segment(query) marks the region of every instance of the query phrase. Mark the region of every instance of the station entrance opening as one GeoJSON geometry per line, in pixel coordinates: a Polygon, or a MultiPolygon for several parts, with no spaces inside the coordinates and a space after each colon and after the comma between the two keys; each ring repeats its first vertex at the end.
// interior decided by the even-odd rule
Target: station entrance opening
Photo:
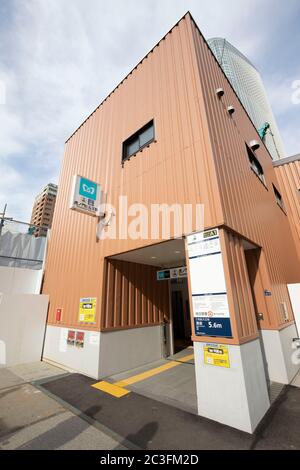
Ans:
{"type": "Polygon", "coordinates": [[[162,342],[164,347],[163,355],[167,357],[184,349],[192,345],[191,338],[191,323],[189,298],[184,239],[174,239],[116,255],[109,259],[114,260],[123,261],[121,262],[140,264],[140,276],[146,275],[147,269],[150,266],[155,267],[153,283],[164,283],[169,292],[169,301],[164,314],[164,329],[162,342]]]}
{"type": "Polygon", "coordinates": [[[191,323],[187,277],[183,278],[179,278],[171,279],[170,284],[171,306],[171,319],[173,342],[174,354],[192,345],[191,337],[192,333],[191,328],[191,323]]]}
{"type": "MultiPolygon", "coordinates": [[[[157,346],[147,343],[149,335],[146,327],[143,347],[153,348],[153,361],[115,375],[109,378],[114,382],[124,382],[128,384],[129,389],[138,393],[189,411],[197,415],[197,399],[193,348],[191,338],[192,333],[185,249],[185,239],[174,239],[116,255],[109,259],[113,261],[139,264],[140,277],[149,270],[150,265],[152,270],[153,284],[149,292],[158,291],[160,286],[165,286],[169,295],[169,300],[161,317],[161,324],[156,327],[160,329],[160,354],[157,356],[157,346]]],[[[154,298],[148,298],[149,302],[154,302],[154,298]]],[[[143,287],[144,294],[148,291],[143,287]]],[[[140,280],[142,287],[145,284],[140,280]]]]}

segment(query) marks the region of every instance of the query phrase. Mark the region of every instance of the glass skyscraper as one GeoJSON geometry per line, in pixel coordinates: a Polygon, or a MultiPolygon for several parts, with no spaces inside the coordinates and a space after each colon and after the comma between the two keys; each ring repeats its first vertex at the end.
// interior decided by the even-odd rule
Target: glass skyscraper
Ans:
{"type": "Polygon", "coordinates": [[[274,161],[286,156],[282,140],[266,92],[263,82],[259,73],[252,63],[237,49],[225,39],[221,38],[213,38],[208,40],[208,43],[219,63],[245,108],[256,129],[261,130],[267,122],[270,126],[263,139],[274,161]]]}

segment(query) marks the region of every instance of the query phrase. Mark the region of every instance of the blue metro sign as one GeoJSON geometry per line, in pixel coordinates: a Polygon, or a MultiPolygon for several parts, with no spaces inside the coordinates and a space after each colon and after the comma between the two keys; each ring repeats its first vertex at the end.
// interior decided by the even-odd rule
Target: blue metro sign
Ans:
{"type": "Polygon", "coordinates": [[[195,336],[204,336],[227,337],[232,337],[232,334],[230,318],[221,318],[215,317],[211,318],[203,317],[198,317],[194,319],[195,331],[195,336]]]}

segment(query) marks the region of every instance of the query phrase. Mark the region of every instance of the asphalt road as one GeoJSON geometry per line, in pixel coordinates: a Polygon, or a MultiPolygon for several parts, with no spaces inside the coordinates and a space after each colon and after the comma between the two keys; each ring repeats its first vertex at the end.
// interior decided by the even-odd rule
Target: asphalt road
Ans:
{"type": "Polygon", "coordinates": [[[24,370],[0,369],[0,449],[22,449],[26,450],[43,449],[85,449],[108,450],[115,449],[174,450],[193,449],[283,449],[287,450],[300,449],[300,389],[293,386],[285,387],[253,436],[206,419],[189,412],[143,395],[134,391],[119,399],[90,386],[96,381],[79,374],[67,374],[59,369],[41,363],[24,370]]]}

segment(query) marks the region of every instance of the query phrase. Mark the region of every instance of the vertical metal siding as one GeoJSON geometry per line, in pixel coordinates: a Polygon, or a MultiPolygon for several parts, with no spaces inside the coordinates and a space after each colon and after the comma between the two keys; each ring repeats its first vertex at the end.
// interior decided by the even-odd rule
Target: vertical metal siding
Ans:
{"type": "MultiPolygon", "coordinates": [[[[205,203],[205,226],[210,227],[222,224],[222,214],[215,170],[211,155],[211,149],[206,116],[204,111],[203,100],[188,17],[186,17],[164,38],[84,123],[67,142],[61,172],[46,269],[44,292],[50,294],[49,323],[77,327],[78,319],[79,297],[97,296],[97,323],[90,329],[99,329],[103,296],[107,288],[103,279],[104,259],[109,256],[154,243],[159,240],[110,240],[96,241],[96,219],[70,210],[68,206],[73,174],[80,174],[100,183],[110,202],[116,206],[119,195],[128,195],[128,204],[139,202],[150,208],[151,203],[205,203]],[[155,123],[156,141],[121,166],[121,148],[124,140],[152,118],[155,123]],[[63,308],[63,319],[59,324],[55,323],[55,310],[58,306],[63,308]]],[[[128,302],[128,308],[121,313],[128,325],[144,324],[147,299],[136,291],[129,280],[130,288],[124,298],[124,303],[128,302]],[[132,308],[137,313],[135,318],[132,314],[132,308]]],[[[114,318],[104,318],[108,328],[120,322],[120,313],[112,305],[109,311],[114,311],[114,318]]],[[[161,314],[161,307],[151,310],[155,323],[161,314]]],[[[120,301],[119,296],[108,300],[114,305],[120,301]]],[[[109,271],[108,282],[112,282],[109,271]]]]}
{"type": "MultiPolygon", "coordinates": [[[[100,183],[110,202],[116,206],[118,195],[128,195],[128,204],[139,202],[150,208],[151,203],[203,203],[205,207],[205,227],[224,226],[262,247],[265,256],[270,285],[266,287],[272,290],[275,309],[269,326],[274,329],[283,325],[279,310],[280,301],[289,301],[286,283],[300,281],[299,266],[295,259],[295,250],[288,221],[285,215],[275,203],[272,183],[279,187],[269,154],[262,145],[257,154],[266,176],[268,191],[250,169],[244,143],[259,137],[205,42],[190,17],[186,16],[142,61],[73,135],[66,145],[53,223],[43,292],[50,294],[49,323],[55,324],[55,308],[63,308],[63,318],[60,326],[78,327],[79,297],[97,296],[97,323],[90,329],[115,328],[122,324],[128,327],[160,322],[164,311],[168,312],[167,303],[153,304],[141,286],[141,291],[136,289],[138,279],[121,275],[120,270],[112,266],[105,268],[106,257],[157,242],[157,240],[96,240],[96,219],[70,210],[68,206],[73,174],[81,174],[100,183]],[[121,147],[124,140],[152,118],[155,122],[156,141],[121,167],[121,147]],[[221,86],[225,89],[225,95],[220,102],[214,91],[221,86]],[[225,109],[230,103],[235,106],[236,112],[231,119],[225,109]],[[102,278],[107,269],[107,278],[102,278]]],[[[236,288],[234,305],[240,324],[236,330],[241,340],[249,339],[254,328],[248,290],[239,294],[236,288]]],[[[239,242],[227,241],[228,255],[228,266],[231,261],[230,283],[242,287],[245,276],[245,266],[239,242]]]]}
{"type": "MultiPolygon", "coordinates": [[[[296,251],[287,217],[276,203],[272,185],[279,186],[270,155],[262,143],[256,155],[263,168],[266,179],[266,189],[250,167],[245,144],[254,139],[260,140],[254,127],[208,46],[193,21],[191,20],[200,80],[202,87],[206,112],[209,124],[213,154],[220,192],[222,197],[222,207],[225,226],[262,247],[265,256],[270,282],[269,288],[272,292],[275,308],[271,320],[270,328],[282,327],[284,323],[280,309],[280,302],[287,302],[291,320],[292,318],[286,283],[300,282],[300,271],[299,264],[295,258],[296,251]],[[220,100],[216,94],[216,90],[220,86],[226,92],[220,100]],[[234,105],[235,112],[231,118],[227,110],[228,105],[234,105]]],[[[232,267],[239,276],[241,267],[236,261],[232,267]]],[[[247,322],[241,328],[243,335],[247,330],[247,322]]],[[[248,296],[247,290],[243,290],[242,295],[248,296]]],[[[242,302],[247,303],[246,297],[242,302]]],[[[229,252],[234,257],[234,252],[229,252]]]]}
{"type": "Polygon", "coordinates": [[[156,279],[156,273],[157,269],[151,266],[121,261],[111,260],[106,260],[104,278],[109,282],[106,286],[106,294],[103,299],[101,323],[101,330],[120,329],[131,327],[162,324],[165,321],[169,321],[170,312],[168,282],[158,282],[156,279]]]}
{"type": "Polygon", "coordinates": [[[281,192],[291,225],[293,235],[298,253],[299,259],[300,262],[300,192],[299,194],[300,186],[300,160],[295,161],[275,167],[275,171],[280,186],[279,191],[281,192]]]}
{"type": "Polygon", "coordinates": [[[221,241],[224,255],[224,266],[226,281],[229,286],[228,293],[229,308],[231,312],[231,319],[233,326],[234,334],[235,338],[242,340],[246,340],[257,336],[258,331],[255,312],[245,256],[244,250],[241,238],[222,229],[221,234],[221,241]]]}

